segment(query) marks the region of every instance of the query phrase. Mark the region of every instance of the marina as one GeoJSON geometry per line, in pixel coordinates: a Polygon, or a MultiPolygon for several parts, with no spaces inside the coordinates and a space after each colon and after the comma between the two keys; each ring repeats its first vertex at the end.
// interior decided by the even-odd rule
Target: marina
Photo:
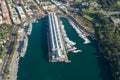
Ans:
{"type": "Polygon", "coordinates": [[[90,41],[87,37],[85,32],[81,29],[80,28],[80,27],[71,20],[69,20],[69,21],[72,26],[76,31],[78,34],[78,36],[84,40],[84,44],[86,44],[90,43],[90,41]]]}
{"type": "MultiPolygon", "coordinates": [[[[55,13],[49,13],[48,16],[49,25],[48,23],[49,28],[48,31],[48,36],[47,34],[48,38],[48,49],[49,53],[48,51],[49,57],[49,62],[70,62],[72,61],[68,60],[67,54],[68,52],[77,53],[82,52],[82,50],[80,50],[75,47],[76,45],[77,44],[68,38],[70,37],[68,37],[64,28],[64,24],[63,26],[62,21],[60,21],[57,17],[55,13]]],[[[81,39],[82,38],[86,41],[84,42],[85,44],[90,43],[90,42],[87,37],[82,34],[82,32],[79,32],[77,28],[75,27],[74,27],[78,32],[81,37],[82,35],[81,39]]]]}
{"type": "MultiPolygon", "coordinates": [[[[100,44],[104,44],[104,39],[102,42],[102,39],[98,40],[97,38],[101,38],[101,34],[103,39],[106,38],[106,41],[110,41],[106,37],[107,34],[108,36],[110,31],[106,24],[110,24],[110,29],[113,26],[117,26],[115,20],[110,17],[112,16],[113,18],[117,16],[115,14],[111,15],[106,18],[107,14],[104,14],[107,9],[104,8],[105,4],[105,1],[92,1],[86,0],[88,1],[70,0],[6,0],[2,0],[0,4],[1,4],[1,11],[0,20],[1,27],[0,32],[1,30],[1,39],[0,43],[1,47],[0,54],[0,68],[1,72],[0,76],[0,80],[75,80],[73,79],[82,80],[114,80],[119,79],[119,63],[118,59],[117,54],[115,54],[116,50],[115,51],[110,48],[106,45],[100,46],[100,44]],[[105,24],[105,34],[103,29],[101,28],[102,24],[105,24]],[[110,50],[116,55],[109,55],[110,50]],[[102,12],[103,14],[97,14],[102,12]],[[105,18],[101,18],[102,15],[105,18]],[[92,15],[91,11],[94,12],[92,15]],[[114,65],[113,61],[116,62],[114,65]],[[103,48],[103,52],[102,49],[100,49],[103,48]]],[[[111,42],[117,40],[119,36],[110,35],[110,39],[111,37],[115,38],[111,40],[111,42]]],[[[114,28],[110,30],[117,35],[118,29],[114,28]]],[[[115,12],[114,7],[109,9],[115,12]]],[[[115,44],[119,43],[119,39],[115,44]]],[[[119,6],[115,6],[115,8],[117,7],[119,6]]]]}
{"type": "Polygon", "coordinates": [[[38,24],[34,23],[33,24],[33,28],[32,33],[29,37],[29,43],[28,48],[24,57],[25,58],[20,58],[19,62],[18,75],[17,80],[55,80],[71,80],[75,79],[82,80],[112,80],[110,73],[110,69],[107,62],[105,61],[97,47],[97,42],[90,39],[91,43],[89,44],[83,44],[84,40],[80,38],[76,32],[69,23],[67,19],[61,18],[64,28],[69,39],[76,43],[76,48],[77,48],[83,51],[79,54],[74,54],[71,52],[70,52],[67,54],[69,58],[71,61],[72,62],[68,64],[64,63],[51,63],[47,60],[49,60],[48,55],[48,51],[47,47],[48,47],[47,35],[46,30],[47,32],[47,27],[48,25],[46,23],[48,18],[46,17],[39,20],[38,24]],[[101,57],[96,57],[96,56],[100,56],[101,57]]]}
{"type": "Polygon", "coordinates": [[[71,52],[75,53],[82,52],[82,50],[77,50],[76,46],[75,48],[76,43],[70,40],[68,37],[64,28],[64,24],[63,26],[62,22],[60,22],[61,24],[60,23],[61,27],[61,34],[62,32],[64,42],[67,52],[71,52]]]}

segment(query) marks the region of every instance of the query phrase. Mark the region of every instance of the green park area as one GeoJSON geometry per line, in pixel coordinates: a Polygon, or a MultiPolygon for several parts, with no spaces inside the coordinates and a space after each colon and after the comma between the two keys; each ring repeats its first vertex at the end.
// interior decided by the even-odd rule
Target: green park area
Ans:
{"type": "Polygon", "coordinates": [[[117,4],[120,8],[120,1],[118,1],[117,4]]]}
{"type": "Polygon", "coordinates": [[[87,13],[96,13],[101,12],[101,9],[94,9],[96,10],[90,9],[84,9],[86,8],[82,9],[82,12],[87,13]]]}
{"type": "Polygon", "coordinates": [[[13,27],[11,25],[3,24],[1,25],[0,26],[0,58],[3,58],[5,53],[6,53],[7,49],[8,45],[9,46],[12,33],[13,27]]]}

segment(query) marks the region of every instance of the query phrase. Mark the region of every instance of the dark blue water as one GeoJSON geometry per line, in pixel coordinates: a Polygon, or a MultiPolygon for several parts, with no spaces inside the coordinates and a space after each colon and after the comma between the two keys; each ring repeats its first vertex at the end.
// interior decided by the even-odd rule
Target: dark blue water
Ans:
{"type": "Polygon", "coordinates": [[[62,20],[69,38],[77,43],[76,47],[81,50],[82,50],[82,52],[77,54],[73,53],[68,53],[68,58],[73,62],[69,63],[49,63],[48,60],[47,40],[47,34],[46,32],[48,27],[47,20],[46,18],[43,18],[39,20],[39,23],[34,23],[33,25],[33,29],[32,34],[33,35],[29,36],[29,43],[27,51],[25,57],[20,59],[19,63],[18,80],[112,80],[112,78],[110,74],[110,70],[107,62],[106,62],[98,49],[97,45],[97,41],[90,40],[93,42],[90,44],[83,44],[83,40],[82,39],[78,37],[77,33],[75,31],[69,23],[66,18],[61,18],[61,20],[62,20]]]}

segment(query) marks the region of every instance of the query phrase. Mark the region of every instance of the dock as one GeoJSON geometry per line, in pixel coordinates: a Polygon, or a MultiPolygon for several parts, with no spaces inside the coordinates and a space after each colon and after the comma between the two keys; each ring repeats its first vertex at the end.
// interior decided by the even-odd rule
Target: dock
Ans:
{"type": "Polygon", "coordinates": [[[67,63],[71,61],[68,60],[67,53],[64,43],[62,35],[60,31],[60,26],[58,22],[58,19],[55,13],[48,13],[48,15],[49,27],[47,32],[49,33],[47,33],[48,39],[48,50],[49,58],[49,62],[67,62],[67,63]]]}
{"type": "Polygon", "coordinates": [[[78,34],[80,38],[81,37],[84,41],[84,44],[86,44],[90,43],[90,40],[86,37],[89,35],[85,32],[76,24],[71,20],[69,19],[70,24],[71,24],[78,34]]]}

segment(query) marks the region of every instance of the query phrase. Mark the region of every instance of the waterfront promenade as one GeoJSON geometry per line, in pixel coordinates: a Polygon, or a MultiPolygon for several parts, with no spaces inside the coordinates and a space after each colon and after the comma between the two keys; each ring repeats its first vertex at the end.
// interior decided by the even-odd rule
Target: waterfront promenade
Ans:
{"type": "Polygon", "coordinates": [[[10,72],[9,79],[7,80],[17,80],[17,74],[18,70],[19,58],[19,53],[16,51],[15,50],[12,60],[10,67],[10,72]]]}

